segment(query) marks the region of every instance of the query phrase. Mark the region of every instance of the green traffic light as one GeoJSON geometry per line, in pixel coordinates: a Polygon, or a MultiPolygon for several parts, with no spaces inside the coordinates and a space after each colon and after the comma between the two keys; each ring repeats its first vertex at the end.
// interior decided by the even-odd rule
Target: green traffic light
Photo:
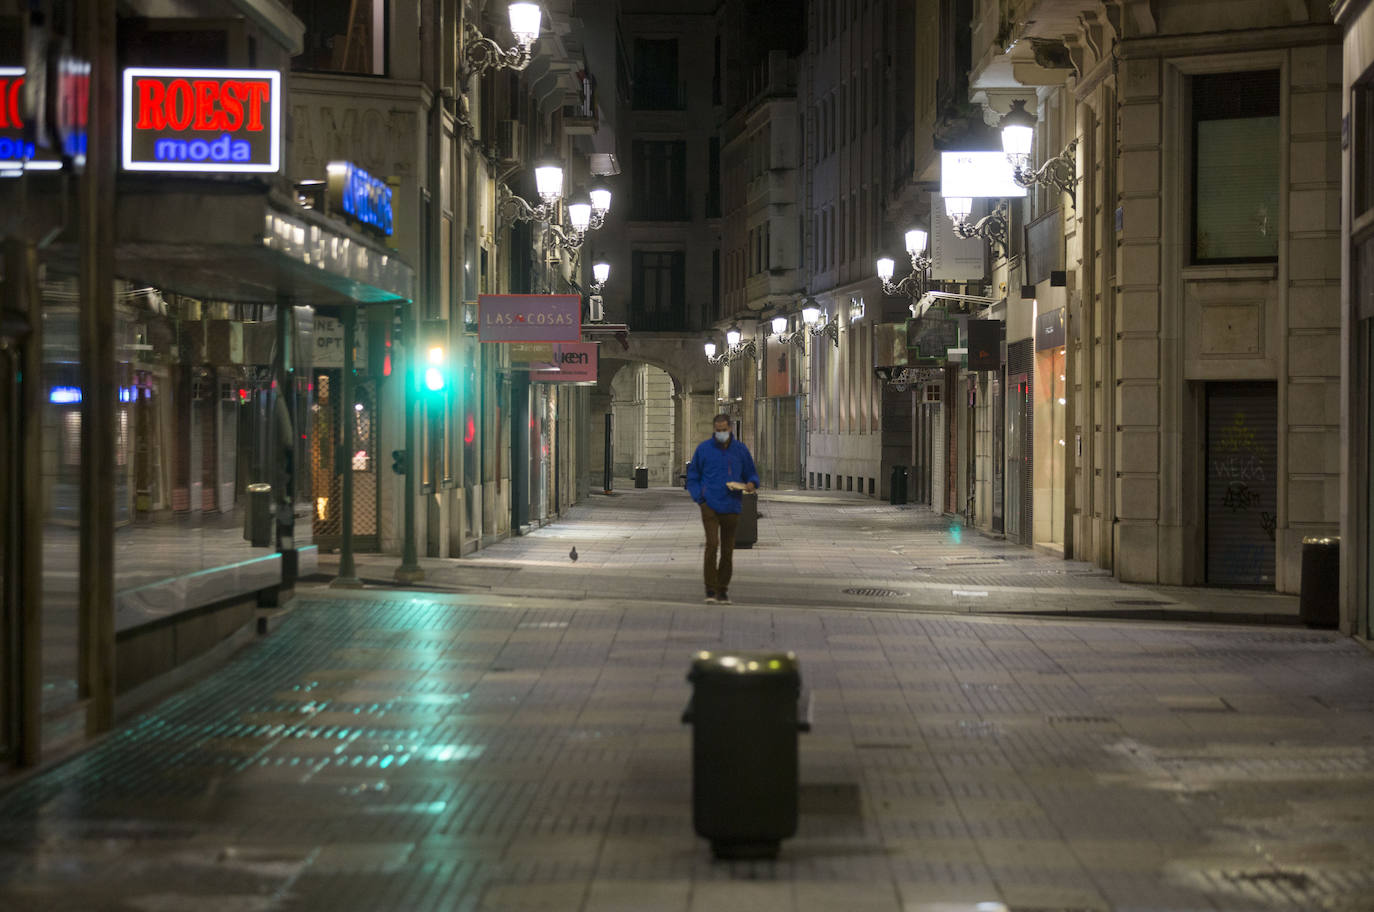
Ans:
{"type": "Polygon", "coordinates": [[[442,366],[444,362],[444,349],[440,346],[434,346],[429,349],[429,364],[424,375],[424,381],[426,388],[432,392],[440,392],[446,387],[446,378],[442,366]]]}

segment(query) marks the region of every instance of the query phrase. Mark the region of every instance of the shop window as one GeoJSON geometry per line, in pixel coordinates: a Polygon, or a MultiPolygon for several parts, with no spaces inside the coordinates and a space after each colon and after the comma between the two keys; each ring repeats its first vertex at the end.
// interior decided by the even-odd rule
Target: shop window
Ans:
{"type": "Polygon", "coordinates": [[[1276,261],[1277,257],[1280,179],[1279,76],[1277,71],[1195,75],[1192,81],[1193,164],[1192,177],[1192,261],[1199,264],[1276,261]]]}
{"type": "Polygon", "coordinates": [[[1354,151],[1351,168],[1354,191],[1354,215],[1357,220],[1374,208],[1374,82],[1364,82],[1354,86],[1352,102],[1353,115],[1354,151]]]}
{"type": "Polygon", "coordinates": [[[332,0],[297,0],[291,6],[291,12],[305,24],[304,51],[292,60],[293,69],[338,72],[382,76],[386,76],[386,43],[388,20],[388,0],[358,0],[345,4],[332,0]]]}

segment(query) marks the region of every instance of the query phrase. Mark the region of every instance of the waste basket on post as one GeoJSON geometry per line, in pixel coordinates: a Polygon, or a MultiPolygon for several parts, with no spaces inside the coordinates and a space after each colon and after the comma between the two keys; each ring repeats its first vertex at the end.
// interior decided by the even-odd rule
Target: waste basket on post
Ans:
{"type": "Polygon", "coordinates": [[[272,516],[272,485],[265,483],[255,483],[247,485],[248,496],[245,517],[244,537],[249,540],[252,547],[267,547],[271,545],[272,516]]]}
{"type": "Polygon", "coordinates": [[[1339,609],[1340,537],[1304,537],[1303,542],[1299,608],[1301,621],[1311,627],[1334,628],[1339,627],[1339,609]]]}
{"type": "Polygon", "coordinates": [[[735,548],[750,549],[758,538],[758,515],[757,506],[758,502],[756,493],[742,493],[741,512],[736,528],[735,541],[735,548]]]}
{"type": "Polygon", "coordinates": [[[894,505],[905,504],[907,500],[907,467],[902,465],[893,465],[889,489],[889,496],[890,504],[894,505]]]}
{"type": "Polygon", "coordinates": [[[798,817],[798,732],[810,730],[809,713],[799,711],[801,680],[797,658],[794,653],[741,651],[728,653],[700,652],[687,675],[694,691],[681,720],[693,726],[693,817],[695,833],[710,840],[716,858],[772,858],[777,854],[781,840],[795,835],[798,817]]]}
{"type": "Polygon", "coordinates": [[[634,468],[634,486],[637,488],[648,488],[648,467],[644,466],[638,466],[634,468]]]}

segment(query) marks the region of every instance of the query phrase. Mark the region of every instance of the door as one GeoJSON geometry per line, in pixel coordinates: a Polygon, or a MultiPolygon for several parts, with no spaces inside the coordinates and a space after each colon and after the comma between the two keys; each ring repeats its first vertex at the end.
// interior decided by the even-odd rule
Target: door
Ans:
{"type": "Polygon", "coordinates": [[[1206,580],[1212,585],[1273,587],[1275,579],[1277,404],[1275,383],[1240,383],[1220,382],[1207,385],[1206,580]]]}

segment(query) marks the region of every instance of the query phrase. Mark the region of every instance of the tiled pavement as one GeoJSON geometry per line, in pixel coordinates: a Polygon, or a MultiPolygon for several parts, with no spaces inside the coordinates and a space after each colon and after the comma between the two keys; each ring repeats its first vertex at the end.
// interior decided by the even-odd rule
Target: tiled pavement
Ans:
{"type": "MultiPolygon", "coordinates": [[[[753,605],[862,607],[874,610],[920,610],[959,613],[1026,613],[1296,623],[1298,598],[1260,591],[1130,585],[1117,582],[1109,572],[982,534],[918,506],[892,506],[872,498],[818,491],[763,491],[760,495],[757,545],[736,552],[732,600],[753,605]]],[[[619,490],[614,497],[595,495],[557,523],[498,543],[460,561],[424,560],[427,587],[450,591],[557,594],[566,599],[652,597],[675,601],[700,600],[702,532],[697,509],[680,489],[619,490]],[[575,565],[567,557],[573,545],[580,556],[575,565]]],[[[360,554],[357,569],[362,578],[386,585],[399,562],[394,556],[360,554]]],[[[322,554],[320,571],[333,572],[338,560],[322,554]]]]}
{"type": "MultiPolygon", "coordinates": [[[[1371,910],[1374,902],[1374,657],[1353,640],[1309,629],[866,610],[862,606],[688,605],[687,577],[641,573],[634,598],[588,597],[583,590],[599,573],[595,551],[565,573],[575,600],[501,593],[306,592],[280,626],[217,673],[121,728],[80,757],[0,792],[0,910],[283,912],[287,910],[843,910],[853,912],[973,912],[978,902],[1003,903],[1014,912],[1082,910],[1371,910]],[[691,829],[691,731],[679,724],[691,654],[697,649],[794,649],[816,702],[814,731],[801,737],[801,826],[776,862],[717,862],[691,829]]],[[[540,531],[566,555],[574,521],[540,531]]],[[[760,601],[773,596],[752,566],[760,601]]]]}

